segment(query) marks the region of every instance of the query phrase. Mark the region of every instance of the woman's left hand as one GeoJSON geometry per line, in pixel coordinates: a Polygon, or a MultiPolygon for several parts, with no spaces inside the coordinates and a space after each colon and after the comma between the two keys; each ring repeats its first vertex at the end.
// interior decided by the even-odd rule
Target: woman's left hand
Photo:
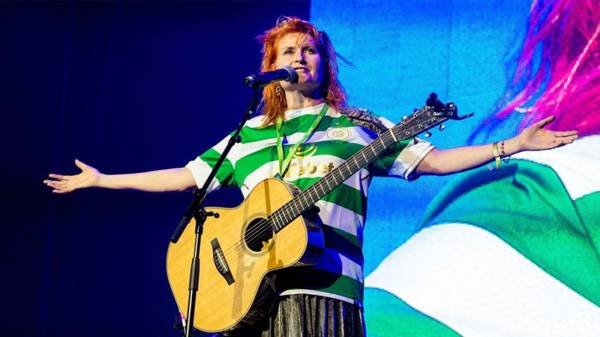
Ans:
{"type": "Polygon", "coordinates": [[[577,131],[555,131],[544,129],[544,127],[551,123],[555,118],[554,116],[550,116],[524,129],[517,137],[520,151],[535,150],[545,150],[572,143],[578,136],[577,131]]]}

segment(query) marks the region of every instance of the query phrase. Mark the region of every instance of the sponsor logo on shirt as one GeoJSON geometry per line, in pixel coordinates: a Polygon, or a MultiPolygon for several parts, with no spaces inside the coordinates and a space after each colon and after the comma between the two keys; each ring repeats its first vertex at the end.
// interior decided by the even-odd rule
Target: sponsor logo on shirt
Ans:
{"type": "Polygon", "coordinates": [[[317,164],[310,162],[293,162],[286,173],[284,179],[293,179],[305,177],[319,177],[324,175],[330,172],[335,167],[333,163],[323,163],[317,164]]]}

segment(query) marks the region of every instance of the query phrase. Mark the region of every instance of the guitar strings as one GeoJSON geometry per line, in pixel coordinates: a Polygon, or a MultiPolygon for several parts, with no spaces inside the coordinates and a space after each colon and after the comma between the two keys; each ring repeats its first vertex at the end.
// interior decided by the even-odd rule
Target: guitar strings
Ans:
{"type": "MultiPolygon", "coordinates": [[[[288,213],[287,215],[294,213],[294,210],[290,208],[289,204],[287,202],[286,204],[257,223],[254,228],[249,231],[247,235],[245,235],[245,240],[248,244],[250,246],[259,242],[256,240],[260,238],[270,230],[273,230],[274,220],[275,220],[272,216],[277,212],[281,212],[288,213]]],[[[243,242],[238,242],[232,246],[227,249],[228,253],[241,247],[243,247],[243,242]]],[[[308,189],[314,188],[318,182],[311,186],[306,190],[296,197],[299,199],[302,195],[302,193],[310,193],[308,189]]],[[[287,222],[289,223],[302,214],[300,214],[287,222]]],[[[349,158],[348,157],[348,161],[353,158],[357,154],[355,154],[349,158]]],[[[283,213],[279,216],[285,216],[283,213]]]]}
{"type": "MultiPolygon", "coordinates": [[[[276,211],[266,216],[267,217],[260,220],[251,231],[248,232],[249,235],[245,236],[245,241],[249,241],[255,243],[253,241],[265,234],[265,231],[274,230],[274,224],[273,219],[271,216],[278,212],[282,211],[285,207],[289,208],[288,203],[286,203],[276,211]]],[[[223,254],[225,258],[234,251],[240,251],[239,248],[243,246],[244,241],[240,241],[224,250],[223,254]]],[[[213,298],[222,295],[218,292],[211,292],[204,294],[205,298],[213,298]]],[[[383,141],[383,138],[388,138],[387,141],[389,141],[390,135],[392,139],[394,137],[389,134],[385,134],[380,137],[383,141]]],[[[359,153],[358,152],[347,159],[349,160],[359,153]]],[[[182,265],[183,266],[179,268],[183,268],[189,270],[187,267],[182,265]]],[[[296,216],[295,218],[290,220],[288,224],[297,218],[296,216]]],[[[214,286],[209,286],[209,288],[214,288],[214,286]]],[[[294,211],[290,209],[289,211],[294,211]]]]}
{"type": "MultiPolygon", "coordinates": [[[[275,221],[274,223],[275,218],[271,217],[277,212],[284,212],[284,214],[280,214],[279,216],[285,216],[285,212],[290,212],[288,213],[293,214],[293,209],[290,209],[289,203],[286,203],[276,211],[270,214],[265,218],[258,221],[253,229],[249,231],[245,241],[247,242],[256,243],[256,239],[260,237],[268,231],[274,229],[275,221]]],[[[227,260],[227,256],[236,251],[243,251],[243,247],[244,241],[240,241],[235,244],[229,247],[223,251],[223,255],[227,260]]],[[[206,300],[219,296],[222,295],[217,292],[209,292],[203,295],[206,300]]],[[[347,159],[350,160],[356,155],[357,156],[359,154],[355,154],[347,159]]],[[[289,223],[297,218],[297,217],[288,222],[289,223]]],[[[209,286],[209,289],[215,287],[209,286]]],[[[310,188],[316,185],[312,185],[310,188]]],[[[308,189],[304,191],[305,193],[308,189]]]]}
{"type": "MultiPolygon", "coordinates": [[[[250,235],[244,236],[249,240],[255,240],[259,237],[266,233],[264,232],[271,228],[260,228],[258,223],[255,228],[254,232],[250,231],[250,235]]],[[[396,138],[390,133],[385,133],[378,139],[381,139],[385,148],[390,146],[385,144],[393,140],[395,144],[396,138]]],[[[345,162],[349,162],[359,156],[359,154],[364,148],[355,153],[348,158],[345,162]]],[[[320,182],[317,182],[301,193],[306,193],[309,189],[313,187],[320,182]]],[[[287,204],[276,211],[276,212],[280,211],[286,207],[288,207],[287,204]]],[[[269,215],[267,220],[263,222],[272,222],[269,215]]],[[[236,248],[242,244],[232,246],[232,248],[236,248]]],[[[364,146],[366,147],[371,145],[375,142],[373,142],[368,145],[364,146]]],[[[333,170],[331,174],[335,174],[333,170]]],[[[276,213],[274,211],[271,215],[276,213]]],[[[294,220],[291,218],[290,222],[294,220]]],[[[336,170],[339,170],[339,166],[336,170]]],[[[303,194],[301,194],[297,197],[299,197],[303,194]]],[[[251,241],[253,243],[257,243],[252,241],[251,241]]]]}
{"type": "MultiPolygon", "coordinates": [[[[268,217],[257,222],[255,226],[245,236],[245,242],[248,242],[248,246],[252,246],[258,243],[258,239],[265,235],[269,230],[273,230],[274,220],[275,219],[270,216],[276,213],[272,212],[268,217]]],[[[243,248],[244,242],[241,241],[229,247],[224,253],[227,254],[238,249],[243,248]]],[[[276,211],[277,212],[282,211],[286,213],[292,213],[295,211],[292,209],[285,210],[283,209],[291,207],[286,204],[276,211]]],[[[348,158],[347,162],[358,156],[358,153],[356,153],[348,158]]],[[[288,223],[292,221],[302,214],[300,214],[289,221],[288,223]]],[[[316,185],[312,185],[310,188],[314,187],[316,185]]],[[[304,194],[308,189],[303,192],[304,194]]],[[[281,216],[285,216],[282,213],[281,216]]]]}
{"type": "MultiPolygon", "coordinates": [[[[269,215],[266,219],[263,219],[258,222],[253,229],[248,232],[244,237],[244,241],[241,241],[235,244],[223,251],[224,254],[228,254],[243,247],[244,242],[248,242],[250,246],[259,242],[255,241],[260,238],[270,230],[273,230],[272,220],[269,215]]],[[[366,146],[372,145],[379,138],[386,149],[389,145],[385,144],[389,142],[395,143],[398,141],[396,136],[394,134],[394,130],[397,125],[388,131],[366,146]]],[[[399,124],[403,126],[412,122],[422,111],[420,111],[415,113],[399,124]]],[[[347,162],[356,157],[362,150],[349,157],[346,161],[347,162]]],[[[276,211],[276,212],[288,206],[287,202],[286,204],[276,211]]],[[[402,139],[401,140],[409,137],[398,137],[402,139]]],[[[336,169],[337,171],[341,166],[336,169]]]]}
{"type": "MultiPolygon", "coordinates": [[[[240,241],[224,250],[223,254],[228,254],[234,251],[238,250],[243,249],[244,242],[248,242],[248,246],[251,246],[259,242],[256,240],[258,239],[268,232],[269,230],[273,230],[273,222],[269,215],[267,218],[261,220],[256,224],[254,228],[249,231],[247,235],[244,236],[244,240],[245,241],[240,241]]],[[[380,139],[385,142],[395,140],[391,133],[386,133],[381,136],[380,139]]],[[[358,156],[359,151],[347,159],[346,162],[348,162],[355,157],[358,156]]],[[[286,204],[276,211],[276,212],[281,210],[286,207],[286,204]]],[[[289,221],[292,222],[295,218],[289,221]]],[[[275,213],[274,211],[271,215],[275,213]]]]}
{"type": "MultiPolygon", "coordinates": [[[[244,237],[244,241],[250,243],[247,245],[253,245],[259,242],[255,241],[260,238],[270,230],[273,230],[272,219],[271,221],[270,214],[267,218],[262,220],[251,230],[244,237]]],[[[386,132],[368,145],[369,146],[373,144],[377,139],[381,140],[385,149],[392,144],[386,145],[389,142],[395,143],[398,141],[394,133],[394,128],[400,125],[404,126],[413,122],[415,118],[426,110],[421,110],[416,112],[396,126],[389,129],[390,132],[386,132]]],[[[240,248],[243,248],[243,242],[238,242],[227,249],[224,253],[229,253],[240,248]]],[[[347,162],[356,157],[362,150],[361,150],[349,157],[346,161],[347,162]]],[[[286,204],[276,211],[276,212],[288,206],[287,202],[286,204]]],[[[400,137],[401,139],[405,139],[409,137],[400,137]]],[[[291,218],[290,222],[294,220],[291,218]]]]}
{"type": "MultiPolygon", "coordinates": [[[[252,246],[259,242],[260,238],[262,237],[270,231],[274,231],[274,218],[270,217],[277,212],[281,211],[285,208],[290,208],[287,203],[277,210],[266,217],[261,219],[255,225],[244,237],[244,241],[240,241],[233,245],[227,248],[224,254],[230,253],[233,251],[238,250],[244,246],[244,242],[248,242],[247,246],[252,246]]],[[[292,213],[293,209],[289,209],[287,212],[292,213]]],[[[293,219],[290,222],[297,218],[298,216],[293,219]]],[[[272,239],[273,235],[269,238],[272,239]]]]}
{"type": "MultiPolygon", "coordinates": [[[[269,214],[266,220],[256,224],[256,226],[245,236],[245,241],[254,244],[258,242],[253,241],[263,236],[269,230],[273,230],[272,221],[269,214]],[[264,226],[265,223],[268,226],[264,226]]],[[[386,132],[365,147],[370,146],[379,138],[382,142],[384,148],[388,148],[391,144],[386,145],[386,143],[397,143],[397,138],[394,134],[394,129],[397,125],[389,129],[390,132],[386,132]]],[[[413,122],[412,121],[425,110],[421,110],[416,112],[399,124],[405,126],[413,122]]],[[[236,249],[243,246],[242,242],[232,245],[227,252],[231,252],[232,249],[236,249]]],[[[358,156],[362,149],[351,156],[345,161],[348,162],[358,156]]],[[[278,210],[276,212],[281,210],[285,207],[287,207],[287,203],[278,210]]],[[[402,140],[407,138],[398,137],[402,140]]],[[[309,189],[314,186],[313,184],[309,189]]]]}
{"type": "MultiPolygon", "coordinates": [[[[273,230],[275,224],[272,217],[276,212],[281,212],[285,207],[289,208],[288,203],[287,203],[280,208],[266,217],[258,221],[253,229],[249,231],[245,237],[245,241],[254,242],[256,239],[261,237],[266,231],[273,230]]],[[[223,255],[227,260],[227,255],[230,255],[234,251],[243,251],[239,248],[243,245],[244,241],[240,241],[223,251],[223,255]]],[[[218,296],[222,296],[222,293],[217,291],[209,291],[203,294],[205,300],[210,301],[218,296]]],[[[179,269],[184,272],[183,270],[190,270],[182,263],[179,269]]],[[[387,137],[389,142],[390,134],[384,134],[381,138],[382,140],[387,137]]],[[[208,289],[215,289],[214,283],[208,284],[208,289]]],[[[348,160],[352,159],[356,154],[351,156],[348,160]]],[[[295,219],[297,218],[293,218],[288,223],[295,219]]],[[[287,211],[293,211],[291,208],[287,211]]],[[[283,214],[279,215],[283,217],[283,214]]]]}
{"type": "MultiPolygon", "coordinates": [[[[274,231],[275,220],[272,216],[277,212],[281,212],[288,213],[288,216],[293,213],[293,208],[292,210],[287,202],[285,205],[281,207],[277,210],[266,217],[260,220],[255,225],[244,237],[244,241],[240,241],[233,245],[227,248],[224,254],[232,253],[230,252],[237,250],[244,247],[244,242],[248,242],[247,246],[252,246],[259,242],[260,238],[261,238],[270,231],[274,231]]],[[[296,219],[300,214],[289,221],[288,223],[296,219]]],[[[309,190],[307,188],[303,193],[309,190]]],[[[269,239],[273,239],[272,235],[269,239]]],[[[279,215],[284,217],[284,214],[279,215]]],[[[299,198],[302,194],[298,195],[299,198]]]]}

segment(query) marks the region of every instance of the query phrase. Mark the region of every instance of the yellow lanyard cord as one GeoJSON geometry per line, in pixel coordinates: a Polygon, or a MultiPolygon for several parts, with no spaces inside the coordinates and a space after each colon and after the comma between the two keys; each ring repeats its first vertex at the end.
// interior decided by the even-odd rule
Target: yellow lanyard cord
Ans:
{"type": "Polygon", "coordinates": [[[282,125],[283,127],[283,120],[280,115],[276,120],[277,142],[277,151],[279,163],[279,175],[282,179],[288,168],[290,163],[294,156],[299,146],[303,144],[315,130],[319,124],[323,117],[327,113],[329,106],[325,103],[323,107],[318,115],[315,119],[310,127],[299,141],[290,148],[288,154],[284,161],[284,153],[282,140],[283,136],[282,125]]]}

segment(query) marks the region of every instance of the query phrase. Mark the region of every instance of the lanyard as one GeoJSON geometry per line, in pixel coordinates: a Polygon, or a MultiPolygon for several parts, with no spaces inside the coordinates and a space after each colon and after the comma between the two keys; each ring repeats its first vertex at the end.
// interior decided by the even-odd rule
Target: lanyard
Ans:
{"type": "Polygon", "coordinates": [[[280,115],[276,120],[277,142],[277,151],[279,163],[279,175],[282,179],[286,172],[292,159],[294,156],[299,146],[303,144],[306,141],[316,128],[328,110],[328,105],[325,103],[322,109],[309,128],[300,140],[290,148],[288,154],[284,161],[284,153],[282,141],[283,133],[282,128],[283,124],[283,120],[280,115]]]}

